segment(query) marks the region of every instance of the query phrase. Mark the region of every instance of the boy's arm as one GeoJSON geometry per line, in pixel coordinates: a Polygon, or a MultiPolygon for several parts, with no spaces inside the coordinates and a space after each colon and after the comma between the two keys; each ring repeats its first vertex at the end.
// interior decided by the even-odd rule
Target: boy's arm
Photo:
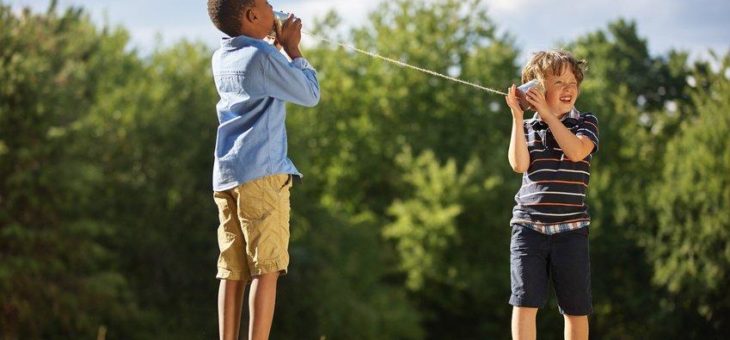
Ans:
{"type": "Polygon", "coordinates": [[[520,107],[516,95],[516,87],[514,84],[508,91],[506,98],[507,103],[511,110],[512,116],[512,128],[510,142],[508,152],[508,160],[513,170],[518,173],[523,173],[527,171],[529,167],[529,155],[524,130],[524,113],[520,107]]]}
{"type": "Polygon", "coordinates": [[[268,63],[265,73],[264,89],[269,96],[289,102],[304,106],[311,107],[315,106],[319,102],[320,96],[320,89],[317,77],[316,72],[304,57],[299,57],[290,62],[285,57],[279,53],[270,53],[268,63]]]}
{"type": "Polygon", "coordinates": [[[289,62],[281,53],[273,53],[269,55],[264,84],[264,90],[272,97],[304,106],[312,107],[318,103],[320,98],[320,90],[315,70],[303,57],[299,48],[302,24],[300,19],[291,14],[281,27],[277,27],[277,34],[276,43],[280,44],[293,62],[289,62]]]}
{"type": "Polygon", "coordinates": [[[527,97],[529,102],[540,112],[540,116],[550,129],[553,136],[567,158],[573,162],[577,162],[582,160],[590,154],[597,147],[597,143],[587,136],[583,134],[574,135],[567,127],[565,127],[558,117],[551,112],[546,103],[545,98],[543,93],[534,88],[528,91],[527,97]]]}
{"type": "Polygon", "coordinates": [[[566,127],[562,123],[556,116],[550,115],[549,119],[542,118],[550,128],[555,139],[563,151],[566,157],[573,162],[577,162],[582,160],[592,152],[596,146],[592,140],[585,135],[575,135],[566,127]]]}

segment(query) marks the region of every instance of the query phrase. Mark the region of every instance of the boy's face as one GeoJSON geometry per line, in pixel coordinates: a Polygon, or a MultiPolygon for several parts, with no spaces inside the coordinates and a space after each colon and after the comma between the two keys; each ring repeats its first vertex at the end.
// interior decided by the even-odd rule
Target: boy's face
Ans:
{"type": "Polygon", "coordinates": [[[577,81],[573,73],[569,67],[564,67],[560,75],[547,74],[545,81],[545,96],[547,104],[553,113],[559,117],[573,109],[576,100],[579,94],[579,90],[577,81]]]}
{"type": "Polygon", "coordinates": [[[263,38],[269,34],[274,26],[274,20],[273,7],[269,4],[267,0],[255,0],[254,5],[246,10],[252,11],[253,16],[245,16],[248,22],[244,24],[244,28],[247,25],[251,25],[254,32],[249,33],[250,36],[257,38],[263,38]]]}

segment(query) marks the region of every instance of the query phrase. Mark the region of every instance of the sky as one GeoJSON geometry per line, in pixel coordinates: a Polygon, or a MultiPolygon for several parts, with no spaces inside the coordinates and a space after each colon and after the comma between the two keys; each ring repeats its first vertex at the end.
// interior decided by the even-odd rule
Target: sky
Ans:
{"type": "MultiPolygon", "coordinates": [[[[523,52],[520,58],[524,61],[532,51],[553,48],[560,42],[571,41],[586,33],[606,28],[608,22],[621,18],[636,20],[639,35],[648,41],[650,52],[653,56],[666,54],[671,48],[689,51],[692,58],[707,58],[709,48],[722,54],[730,50],[730,1],[726,0],[501,0],[482,0],[500,32],[509,32],[516,40],[516,44],[523,52]]],[[[143,52],[152,50],[160,38],[163,44],[169,45],[183,38],[202,41],[213,47],[217,46],[220,34],[212,25],[207,15],[206,0],[59,0],[60,7],[81,6],[88,10],[96,22],[123,26],[131,33],[133,45],[143,52]]],[[[367,19],[367,14],[377,7],[381,1],[329,0],[269,0],[275,9],[293,13],[302,18],[304,26],[333,8],[341,16],[345,27],[362,26],[367,19]]],[[[46,10],[49,0],[0,0],[16,9],[28,6],[37,11],[46,10]]]]}

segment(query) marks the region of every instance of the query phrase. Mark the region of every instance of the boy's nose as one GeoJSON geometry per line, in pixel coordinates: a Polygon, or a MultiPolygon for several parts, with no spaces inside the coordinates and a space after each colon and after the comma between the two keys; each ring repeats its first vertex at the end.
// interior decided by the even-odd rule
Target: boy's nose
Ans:
{"type": "Polygon", "coordinates": [[[577,88],[576,88],[573,86],[565,86],[561,92],[561,93],[565,95],[573,95],[577,92],[577,88]]]}

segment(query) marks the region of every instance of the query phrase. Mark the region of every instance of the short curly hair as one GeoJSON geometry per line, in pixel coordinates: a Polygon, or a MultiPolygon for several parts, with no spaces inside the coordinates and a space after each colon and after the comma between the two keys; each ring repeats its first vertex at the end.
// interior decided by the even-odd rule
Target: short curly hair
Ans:
{"type": "Polygon", "coordinates": [[[215,26],[221,31],[229,36],[234,37],[241,34],[241,24],[243,9],[254,5],[254,0],[208,0],[207,4],[209,17],[215,26]]]}
{"type": "Polygon", "coordinates": [[[525,83],[531,80],[536,79],[543,81],[548,74],[555,75],[560,75],[566,66],[571,70],[577,81],[579,86],[584,78],[584,72],[587,68],[587,61],[575,58],[570,52],[559,50],[554,51],[542,51],[534,53],[532,57],[525,66],[522,71],[522,82],[525,83]]]}

